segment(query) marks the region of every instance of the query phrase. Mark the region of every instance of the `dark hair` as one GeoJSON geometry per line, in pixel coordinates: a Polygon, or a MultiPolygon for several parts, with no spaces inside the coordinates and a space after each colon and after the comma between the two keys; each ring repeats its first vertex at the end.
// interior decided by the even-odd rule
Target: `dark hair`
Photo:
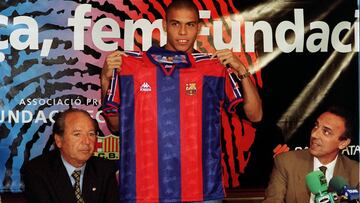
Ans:
{"type": "Polygon", "coordinates": [[[331,106],[324,112],[328,112],[338,116],[344,119],[345,127],[345,132],[341,135],[339,139],[341,140],[352,139],[353,137],[354,125],[353,121],[352,116],[348,110],[344,108],[336,106],[331,106]]]}
{"type": "Polygon", "coordinates": [[[99,129],[98,124],[94,119],[92,119],[90,115],[87,111],[80,109],[70,108],[72,109],[68,109],[62,112],[57,113],[55,116],[55,122],[53,125],[53,137],[56,134],[62,137],[64,135],[65,127],[65,122],[66,116],[72,113],[78,112],[88,116],[92,121],[94,124],[96,131],[99,129]]]}
{"type": "Polygon", "coordinates": [[[165,11],[166,13],[166,20],[168,17],[168,13],[169,13],[171,9],[178,9],[185,8],[191,10],[192,10],[196,13],[198,21],[199,21],[199,10],[193,1],[187,0],[173,0],[167,7],[165,11]]]}

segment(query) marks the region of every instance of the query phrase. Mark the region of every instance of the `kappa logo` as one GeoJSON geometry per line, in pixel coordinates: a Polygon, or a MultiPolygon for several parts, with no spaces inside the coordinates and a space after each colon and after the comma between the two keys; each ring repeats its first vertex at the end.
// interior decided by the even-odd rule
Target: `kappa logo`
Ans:
{"type": "Polygon", "coordinates": [[[140,91],[143,92],[150,92],[151,90],[151,86],[146,82],[144,82],[140,87],[140,91]]]}

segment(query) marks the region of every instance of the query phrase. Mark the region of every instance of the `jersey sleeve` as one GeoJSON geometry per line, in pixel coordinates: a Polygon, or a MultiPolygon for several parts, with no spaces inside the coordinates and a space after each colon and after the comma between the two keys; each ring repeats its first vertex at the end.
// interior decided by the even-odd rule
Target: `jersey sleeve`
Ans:
{"type": "Polygon", "coordinates": [[[118,111],[120,104],[120,94],[119,75],[116,73],[118,72],[114,69],[112,76],[111,82],[109,87],[106,93],[105,97],[103,101],[102,108],[104,116],[109,117],[118,115],[118,111]]]}
{"type": "Polygon", "coordinates": [[[231,68],[227,68],[226,70],[225,81],[225,101],[224,106],[225,104],[225,109],[230,113],[234,113],[236,108],[235,108],[239,103],[243,102],[243,96],[241,91],[241,87],[240,80],[231,68]]]}

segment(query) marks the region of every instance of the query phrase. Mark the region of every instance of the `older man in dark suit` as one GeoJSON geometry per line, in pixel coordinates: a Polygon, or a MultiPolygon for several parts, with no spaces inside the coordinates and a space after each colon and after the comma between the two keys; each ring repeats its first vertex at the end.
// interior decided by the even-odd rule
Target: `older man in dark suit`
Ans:
{"type": "Polygon", "coordinates": [[[86,111],[75,109],[70,109],[60,114],[53,126],[53,133],[57,149],[35,158],[25,165],[24,170],[25,193],[28,202],[39,203],[106,203],[112,203],[119,202],[119,199],[115,174],[116,169],[115,164],[108,160],[92,156],[97,135],[97,124],[86,111]]]}
{"type": "Polygon", "coordinates": [[[271,178],[265,194],[265,203],[280,203],[284,202],[293,203],[305,203],[314,202],[314,197],[307,188],[305,178],[306,175],[312,171],[322,169],[328,182],[333,176],[341,176],[346,179],[350,186],[355,187],[359,185],[359,163],[348,158],[340,153],[341,150],[347,147],[351,140],[352,134],[352,126],[348,114],[343,110],[339,108],[330,108],[318,117],[311,133],[310,146],[308,150],[302,150],[286,152],[276,156],[273,170],[271,178]]]}

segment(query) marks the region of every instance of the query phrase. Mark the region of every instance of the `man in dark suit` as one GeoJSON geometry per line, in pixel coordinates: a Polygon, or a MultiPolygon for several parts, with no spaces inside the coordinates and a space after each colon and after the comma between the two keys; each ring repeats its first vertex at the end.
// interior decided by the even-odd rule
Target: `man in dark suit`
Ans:
{"type": "Polygon", "coordinates": [[[265,203],[277,203],[281,202],[296,203],[305,203],[314,202],[314,195],[308,190],[305,179],[306,175],[312,171],[319,170],[319,167],[326,166],[325,175],[328,183],[333,176],[341,176],[348,182],[351,187],[356,187],[359,183],[359,163],[348,158],[340,153],[341,150],[347,147],[351,140],[352,134],[352,125],[348,115],[345,111],[339,108],[330,108],[319,116],[311,132],[310,145],[309,149],[286,152],[276,156],[273,170],[270,181],[265,193],[265,203]]]}
{"type": "Polygon", "coordinates": [[[24,178],[26,198],[28,202],[39,203],[84,203],[114,203],[119,201],[115,172],[116,169],[115,164],[108,160],[92,156],[97,135],[97,124],[86,111],[75,109],[70,109],[61,113],[54,123],[53,130],[54,140],[55,138],[56,149],[44,155],[38,156],[25,165],[24,170],[24,178]]]}

